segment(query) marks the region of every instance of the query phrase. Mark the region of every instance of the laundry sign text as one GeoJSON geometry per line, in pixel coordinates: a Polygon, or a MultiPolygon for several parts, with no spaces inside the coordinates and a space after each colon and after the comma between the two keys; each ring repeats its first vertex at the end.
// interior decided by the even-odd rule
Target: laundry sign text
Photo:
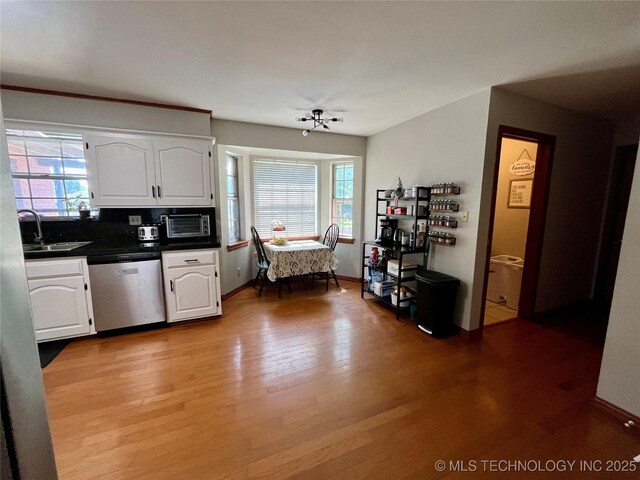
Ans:
{"type": "Polygon", "coordinates": [[[534,173],[535,169],[536,161],[529,159],[519,159],[509,166],[509,173],[516,176],[524,176],[529,175],[534,173]]]}

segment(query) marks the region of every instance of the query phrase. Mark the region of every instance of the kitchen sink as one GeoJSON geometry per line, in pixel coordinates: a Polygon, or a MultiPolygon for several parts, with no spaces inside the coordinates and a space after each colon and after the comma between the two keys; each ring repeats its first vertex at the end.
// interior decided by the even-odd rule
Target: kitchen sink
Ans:
{"type": "Polygon", "coordinates": [[[92,241],[87,241],[83,242],[62,242],[46,244],[22,244],[23,251],[27,252],[54,251],[68,251],[93,243],[92,241]]]}

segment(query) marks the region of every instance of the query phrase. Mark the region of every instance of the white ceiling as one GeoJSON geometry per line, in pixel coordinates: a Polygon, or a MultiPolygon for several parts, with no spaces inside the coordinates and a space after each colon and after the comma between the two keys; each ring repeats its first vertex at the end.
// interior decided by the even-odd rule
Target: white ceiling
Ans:
{"type": "MultiPolygon", "coordinates": [[[[293,120],[316,106],[345,119],[331,128],[336,133],[369,135],[493,85],[526,83],[521,91],[527,94],[527,82],[551,77],[563,77],[606,69],[610,71],[640,64],[640,2],[191,2],[1,2],[1,82],[8,84],[176,104],[214,109],[214,117],[283,126],[301,126],[293,120]]],[[[597,82],[601,98],[617,88],[616,82],[597,82]]],[[[569,85],[570,91],[585,90],[578,81],[569,85]]],[[[536,93],[540,97],[554,91],[554,85],[536,93]]]]}

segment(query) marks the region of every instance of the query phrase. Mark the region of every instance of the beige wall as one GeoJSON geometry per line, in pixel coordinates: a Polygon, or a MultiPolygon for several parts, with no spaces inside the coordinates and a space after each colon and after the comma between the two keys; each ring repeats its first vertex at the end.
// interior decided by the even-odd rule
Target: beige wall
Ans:
{"type": "Polygon", "coordinates": [[[530,209],[520,208],[509,208],[508,204],[510,180],[530,180],[534,179],[534,173],[524,176],[517,176],[510,173],[509,168],[520,156],[525,149],[532,160],[536,160],[537,144],[516,139],[504,138],[502,141],[498,183],[497,188],[496,203],[491,255],[509,255],[524,258],[529,216],[530,209]]]}
{"type": "Polygon", "coordinates": [[[366,137],[320,132],[316,132],[306,137],[302,135],[302,128],[298,129],[225,120],[213,119],[211,123],[211,135],[215,136],[218,144],[231,145],[305,152],[311,152],[364,157],[366,153],[366,137]]]}
{"type": "Polygon", "coordinates": [[[365,192],[364,239],[373,239],[375,228],[376,188],[390,188],[399,174],[405,186],[451,181],[461,186],[461,195],[455,198],[462,204],[461,210],[469,210],[469,222],[459,222],[459,228],[454,231],[458,243],[453,247],[437,246],[431,250],[429,262],[432,269],[454,276],[461,280],[454,320],[463,328],[469,330],[477,327],[478,321],[471,316],[471,294],[473,288],[478,232],[483,167],[490,94],[488,89],[474,95],[450,104],[383,131],[368,138],[367,148],[365,192]]]}
{"type": "MultiPolygon", "coordinates": [[[[475,287],[482,289],[489,213],[491,206],[491,187],[495,165],[498,129],[500,124],[548,134],[556,137],[542,254],[535,311],[540,312],[592,298],[604,217],[604,208],[614,129],[613,123],[496,88],[492,88],[483,179],[481,217],[488,220],[479,227],[478,238],[477,275],[475,287]]],[[[479,313],[481,299],[479,295],[474,306],[479,313]]]]}
{"type": "MultiPolygon", "coordinates": [[[[640,416],[640,316],[638,312],[638,273],[640,269],[640,189],[640,154],[637,159],[622,244],[620,257],[601,368],[597,394],[601,398],[635,415],[640,416]]],[[[630,139],[626,137],[621,143],[628,144],[630,139]]],[[[635,143],[638,143],[638,130],[636,130],[635,143]]]]}

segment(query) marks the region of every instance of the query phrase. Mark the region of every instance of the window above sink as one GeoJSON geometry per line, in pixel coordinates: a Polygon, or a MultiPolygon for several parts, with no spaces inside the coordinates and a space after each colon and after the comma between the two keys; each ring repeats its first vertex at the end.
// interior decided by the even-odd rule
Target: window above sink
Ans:
{"type": "Polygon", "coordinates": [[[90,204],[83,139],[81,134],[30,130],[6,129],[12,176],[17,209],[32,209],[47,218],[66,218],[79,216],[78,208],[83,204],[90,210],[90,204]]]}

